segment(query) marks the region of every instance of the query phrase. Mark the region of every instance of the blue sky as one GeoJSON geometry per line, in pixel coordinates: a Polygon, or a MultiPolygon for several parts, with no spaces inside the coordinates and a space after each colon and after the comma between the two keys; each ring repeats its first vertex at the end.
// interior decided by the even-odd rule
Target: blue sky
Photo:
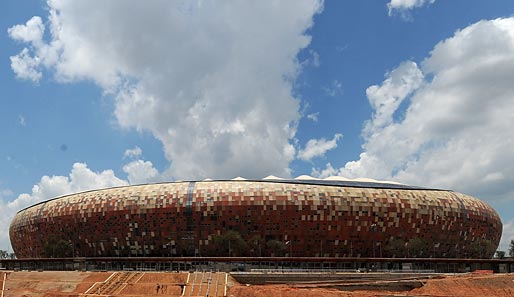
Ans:
{"type": "Polygon", "coordinates": [[[349,178],[366,177],[455,190],[482,198],[498,210],[505,226],[503,242],[514,238],[514,154],[511,149],[514,142],[514,2],[470,0],[317,1],[313,0],[269,2],[164,1],[141,4],[137,1],[4,1],[0,3],[0,80],[0,126],[2,138],[0,156],[0,249],[8,249],[8,226],[14,212],[33,203],[67,193],[102,187],[168,180],[241,177],[261,178],[271,174],[283,177],[341,175],[349,178]]]}

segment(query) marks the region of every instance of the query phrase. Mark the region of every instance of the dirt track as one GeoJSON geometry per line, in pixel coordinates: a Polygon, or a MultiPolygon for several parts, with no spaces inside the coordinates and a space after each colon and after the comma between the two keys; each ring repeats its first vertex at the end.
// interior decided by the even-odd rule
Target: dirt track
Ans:
{"type": "MultiPolygon", "coordinates": [[[[80,296],[179,296],[184,292],[186,297],[190,291],[194,295],[204,288],[198,295],[203,296],[207,294],[206,288],[210,287],[209,297],[215,292],[217,296],[223,296],[225,284],[223,274],[218,275],[206,273],[204,275],[198,274],[194,282],[194,274],[182,273],[148,272],[141,273],[137,272],[126,273],[122,272],[53,272],[19,271],[17,272],[8,272],[3,296],[23,297],[80,296]],[[98,288],[110,293],[95,294],[98,288]],[[219,288],[214,291],[215,281],[219,282],[219,288]],[[159,292],[155,289],[158,283],[160,287],[159,292]]],[[[420,280],[421,284],[418,288],[412,289],[408,286],[374,283],[367,286],[361,283],[358,287],[342,285],[337,283],[303,284],[249,285],[236,283],[235,279],[229,277],[227,285],[228,289],[227,296],[246,296],[250,297],[273,296],[284,297],[345,296],[360,297],[413,296],[435,296],[439,297],[460,296],[487,297],[514,296],[514,274],[476,275],[467,274],[454,276],[445,276],[438,279],[420,280]]],[[[5,272],[0,272],[0,287],[2,284],[3,276],[5,272]]]]}

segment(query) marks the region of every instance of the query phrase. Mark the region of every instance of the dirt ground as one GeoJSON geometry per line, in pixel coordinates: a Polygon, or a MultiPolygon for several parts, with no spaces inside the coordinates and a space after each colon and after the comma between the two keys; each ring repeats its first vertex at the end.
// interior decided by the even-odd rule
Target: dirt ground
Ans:
{"type": "Polygon", "coordinates": [[[93,285],[97,282],[101,282],[106,280],[111,274],[112,273],[104,272],[89,272],[85,278],[79,283],[77,285],[72,293],[76,293],[75,294],[84,292],[93,285]]]}
{"type": "Polygon", "coordinates": [[[180,296],[182,292],[180,285],[186,283],[187,277],[187,273],[145,273],[135,282],[129,284],[120,291],[119,296],[147,296],[153,294],[160,296],[180,296]],[[156,284],[159,284],[160,288],[159,293],[156,292],[156,284]]]}
{"type": "Polygon", "coordinates": [[[234,282],[232,287],[228,290],[228,296],[265,297],[265,296],[288,297],[313,297],[317,296],[332,297],[388,297],[413,296],[425,297],[429,296],[438,297],[451,297],[455,296],[466,297],[510,297],[514,296],[514,274],[475,275],[468,274],[464,275],[449,275],[436,279],[425,280],[423,287],[405,291],[390,291],[383,288],[380,290],[343,290],[338,286],[328,286],[325,284],[321,286],[292,284],[286,285],[254,285],[250,286],[234,282]]]}
{"type": "Polygon", "coordinates": [[[476,276],[472,276],[468,275],[462,276],[448,277],[443,279],[431,280],[422,287],[417,289],[412,290],[409,294],[416,296],[420,295],[439,296],[471,296],[475,297],[498,296],[514,296],[514,274],[494,274],[496,275],[476,276]]]}
{"type": "MultiPolygon", "coordinates": [[[[373,283],[373,288],[357,289],[336,284],[295,284],[253,285],[239,284],[233,278],[229,278],[227,296],[237,297],[241,296],[254,297],[274,296],[281,297],[313,297],[317,296],[330,297],[340,296],[349,297],[369,297],[430,296],[439,297],[460,296],[487,297],[514,296],[514,274],[475,275],[467,274],[463,275],[446,275],[436,279],[420,280],[424,285],[418,288],[406,290],[396,290],[394,285],[377,286],[373,283]]],[[[83,296],[95,296],[83,293],[97,282],[104,282],[111,276],[113,272],[57,272],[17,271],[8,273],[5,287],[4,296],[20,297],[83,296]]],[[[145,272],[135,278],[111,296],[181,296],[180,285],[187,282],[187,273],[145,272]],[[166,292],[155,293],[156,283],[167,286],[166,292]]],[[[0,274],[3,280],[3,273],[0,274]]]]}
{"type": "Polygon", "coordinates": [[[58,271],[48,272],[26,271],[19,271],[15,272],[10,272],[6,280],[5,287],[3,292],[5,297],[21,297],[28,296],[32,297],[67,296],[72,296],[76,295],[75,293],[83,292],[96,282],[105,280],[111,273],[99,272],[64,272],[58,271]]]}

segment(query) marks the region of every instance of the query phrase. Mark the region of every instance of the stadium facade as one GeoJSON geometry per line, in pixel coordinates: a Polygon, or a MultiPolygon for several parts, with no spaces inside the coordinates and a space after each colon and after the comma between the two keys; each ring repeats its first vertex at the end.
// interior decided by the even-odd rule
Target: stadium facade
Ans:
{"type": "Polygon", "coordinates": [[[284,180],[272,177],[262,180],[217,180],[175,182],[119,187],[84,192],[55,198],[18,211],[10,226],[10,239],[17,258],[78,256],[82,257],[187,256],[232,256],[353,257],[416,257],[489,258],[493,256],[501,237],[502,223],[496,211],[483,201],[454,191],[407,186],[395,183],[370,180],[347,180],[335,177],[322,180],[303,177],[292,180],[284,180]]]}

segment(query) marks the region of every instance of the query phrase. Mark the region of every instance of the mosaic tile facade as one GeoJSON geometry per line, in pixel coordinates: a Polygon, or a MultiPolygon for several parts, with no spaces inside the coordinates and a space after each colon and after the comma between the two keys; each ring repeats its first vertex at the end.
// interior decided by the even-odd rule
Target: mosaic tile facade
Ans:
{"type": "Polygon", "coordinates": [[[283,244],[280,256],[367,257],[492,257],[501,238],[502,222],[493,208],[478,199],[452,191],[423,189],[375,187],[359,187],[288,182],[256,181],[203,181],[199,182],[178,182],[122,187],[92,191],[64,196],[38,204],[18,212],[10,225],[10,238],[15,252],[19,258],[37,257],[48,256],[48,241],[58,239],[67,243],[75,256],[173,256],[210,255],[227,256],[226,251],[215,245],[215,238],[231,230],[238,233],[246,242],[259,237],[259,249],[248,250],[240,255],[257,256],[277,256],[278,252],[264,249],[266,242],[275,241],[283,244]]]}

